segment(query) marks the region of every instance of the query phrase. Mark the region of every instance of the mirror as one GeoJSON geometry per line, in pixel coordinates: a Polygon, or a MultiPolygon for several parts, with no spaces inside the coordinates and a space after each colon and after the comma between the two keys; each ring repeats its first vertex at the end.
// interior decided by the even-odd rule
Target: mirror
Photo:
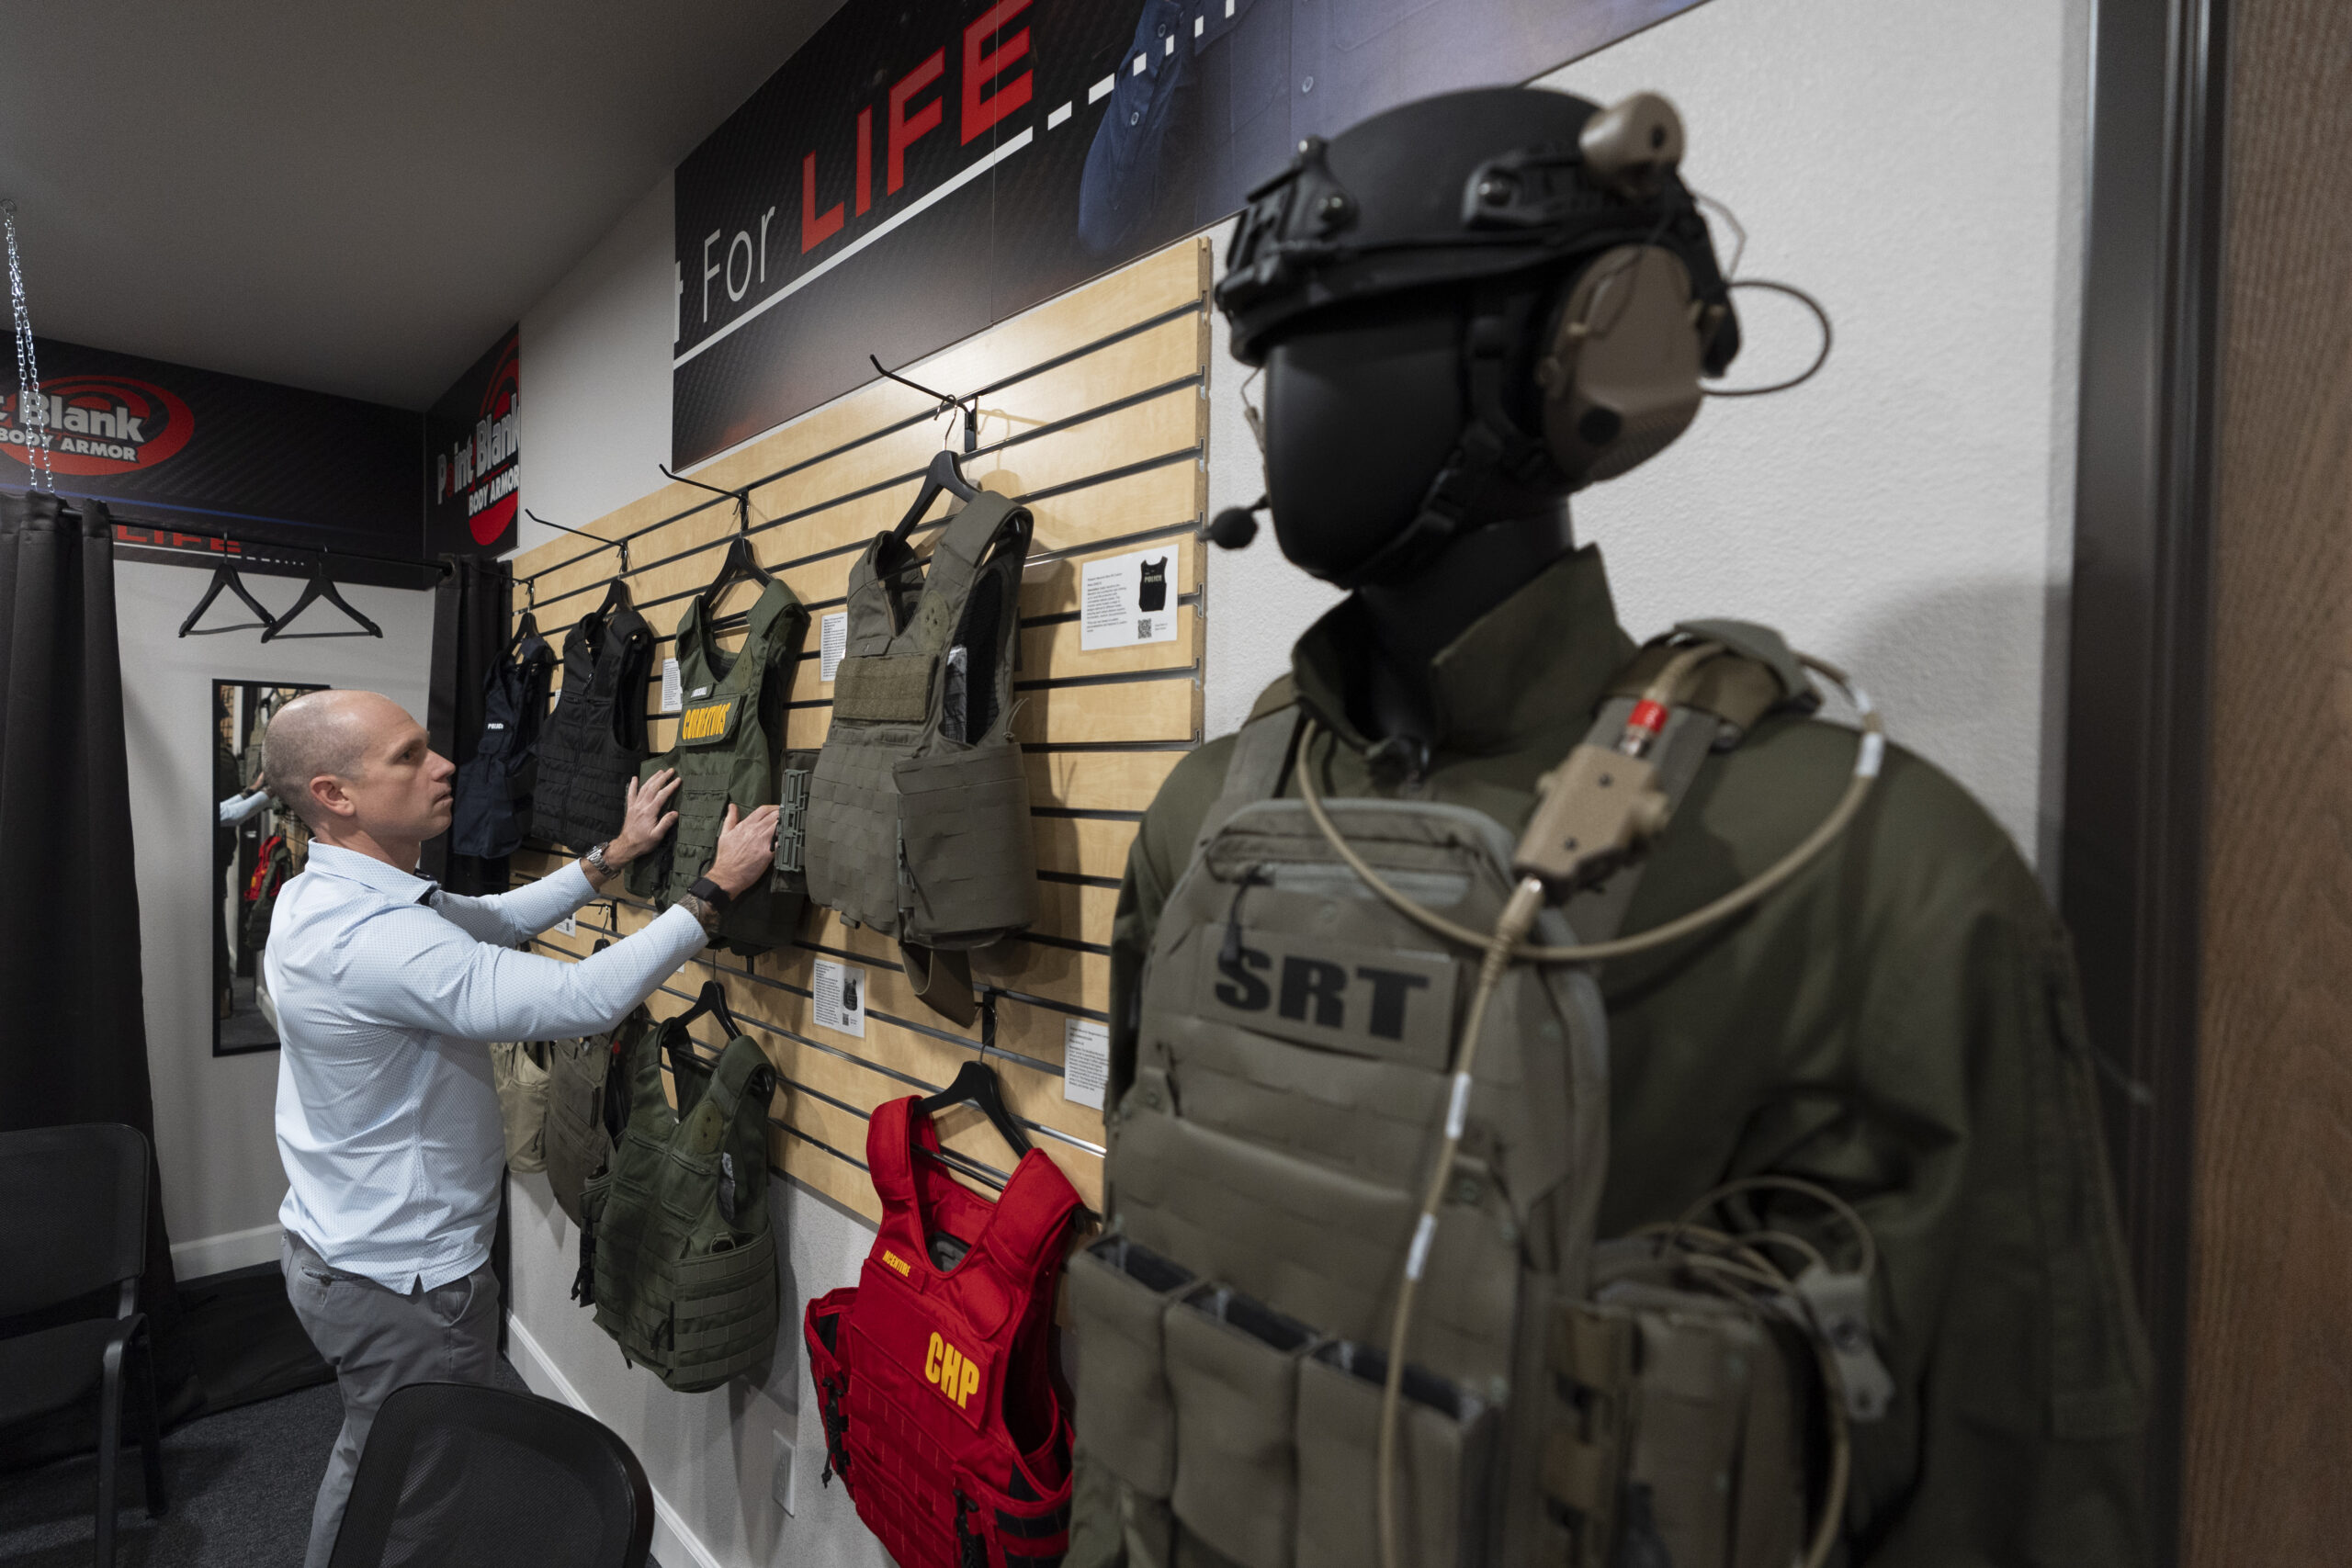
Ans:
{"type": "Polygon", "coordinates": [[[211,719],[215,729],[214,776],[206,813],[214,818],[212,877],[214,1055],[219,1056],[277,1049],[279,1042],[260,960],[277,892],[306,863],[310,834],[294,814],[273,802],[233,826],[218,824],[218,805],[259,782],[263,742],[270,716],[288,700],[322,685],[214,681],[211,719]]]}

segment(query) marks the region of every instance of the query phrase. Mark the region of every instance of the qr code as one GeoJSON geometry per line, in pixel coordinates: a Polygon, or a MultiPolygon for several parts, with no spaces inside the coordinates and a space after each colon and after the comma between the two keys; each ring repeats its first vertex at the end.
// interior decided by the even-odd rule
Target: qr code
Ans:
{"type": "Polygon", "coordinates": [[[1148,640],[1153,636],[1154,621],[1147,616],[1138,620],[1136,624],[1136,636],[1139,640],[1148,640]]]}

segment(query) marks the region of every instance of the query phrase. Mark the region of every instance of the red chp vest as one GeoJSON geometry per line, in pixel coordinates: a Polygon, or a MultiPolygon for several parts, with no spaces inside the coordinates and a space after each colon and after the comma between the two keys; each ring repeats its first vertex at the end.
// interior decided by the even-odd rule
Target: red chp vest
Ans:
{"type": "Polygon", "coordinates": [[[997,1202],[975,1195],[914,1150],[938,1150],[937,1132],[911,1097],[880,1105],[870,1118],[866,1157],[885,1217],[859,1282],[810,1303],[804,1326],[828,1442],[827,1479],[839,1474],[863,1518],[902,1568],[1048,1568],[1067,1551],[1070,1493],[1070,1395],[1059,1373],[1053,1332],[1055,1288],[1080,1196],[1047,1156],[1035,1149],[1023,1156],[997,1202]],[[933,1238],[953,1267],[934,1262],[933,1238]]]}

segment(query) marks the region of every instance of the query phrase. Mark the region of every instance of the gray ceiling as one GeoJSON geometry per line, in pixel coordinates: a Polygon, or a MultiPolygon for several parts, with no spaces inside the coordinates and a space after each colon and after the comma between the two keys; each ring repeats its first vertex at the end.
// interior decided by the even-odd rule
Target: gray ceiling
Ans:
{"type": "Polygon", "coordinates": [[[666,0],[661,6],[606,0],[439,0],[336,5],[256,0],[74,4],[0,0],[0,195],[16,197],[35,332],[51,337],[413,408],[426,406],[835,9],[842,0],[666,0]]]}

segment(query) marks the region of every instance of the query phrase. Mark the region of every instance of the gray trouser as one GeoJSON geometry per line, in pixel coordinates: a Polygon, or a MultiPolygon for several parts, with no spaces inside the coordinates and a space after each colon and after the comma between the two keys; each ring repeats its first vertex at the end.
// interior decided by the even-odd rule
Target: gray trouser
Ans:
{"type": "Polygon", "coordinates": [[[379,1406],[395,1389],[418,1382],[494,1382],[499,1303],[498,1283],[490,1263],[436,1289],[401,1294],[373,1280],[329,1267],[311,1247],[288,1233],[281,1244],[281,1264],[292,1306],[318,1352],[336,1371],[345,1416],[317,1497],[304,1568],[326,1568],[340,1527],[356,1467],[379,1406]]]}

